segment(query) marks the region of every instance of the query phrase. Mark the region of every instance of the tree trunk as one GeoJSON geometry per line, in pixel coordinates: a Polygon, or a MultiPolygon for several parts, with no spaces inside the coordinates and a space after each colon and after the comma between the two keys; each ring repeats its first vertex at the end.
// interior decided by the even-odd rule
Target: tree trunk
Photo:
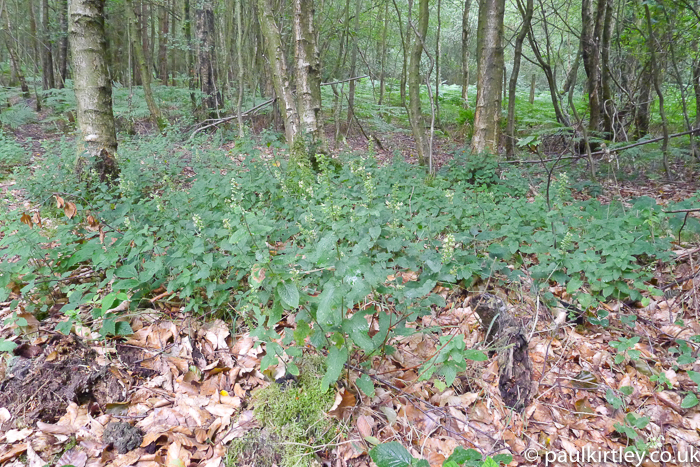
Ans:
{"type": "Polygon", "coordinates": [[[505,0],[480,0],[477,51],[478,68],[477,73],[477,91],[474,132],[471,144],[472,152],[477,154],[485,152],[497,153],[500,134],[501,92],[504,65],[503,38],[505,0]]]}
{"type": "Polygon", "coordinates": [[[597,0],[597,7],[594,14],[592,0],[582,0],[582,18],[581,41],[581,48],[584,67],[587,77],[587,87],[589,103],[589,130],[594,131],[599,130],[602,116],[601,101],[602,97],[601,80],[601,72],[600,39],[605,9],[606,0],[597,0]]]}
{"type": "Polygon", "coordinates": [[[506,136],[506,153],[508,158],[514,157],[515,137],[515,109],[516,89],[519,72],[522,53],[522,45],[529,30],[534,9],[533,0],[527,0],[524,10],[521,3],[522,2],[518,1],[518,6],[523,17],[523,23],[519,32],[516,38],[513,65],[508,88],[508,110],[506,136]]]}
{"type": "MultiPolygon", "coordinates": [[[[357,34],[359,27],[359,17],[361,9],[362,0],[356,0],[354,22],[353,28],[356,33],[353,37],[353,46],[350,61],[350,76],[354,77],[356,72],[358,45],[357,34]]],[[[347,119],[346,125],[348,129],[350,128],[354,114],[356,80],[353,80],[349,82],[347,119]]]]}
{"type": "MultiPolygon", "coordinates": [[[[425,132],[425,124],[422,113],[420,97],[420,65],[426,36],[428,27],[429,13],[429,9],[428,0],[419,0],[418,25],[410,27],[415,36],[411,52],[408,71],[409,111],[409,118],[415,141],[418,160],[420,165],[426,165],[427,142],[425,132]]],[[[411,21],[410,14],[408,18],[409,24],[411,21]]]]}
{"type": "Polygon", "coordinates": [[[202,104],[204,112],[214,117],[219,106],[219,101],[216,89],[216,64],[214,56],[214,20],[213,5],[210,0],[204,0],[197,3],[195,26],[198,52],[197,57],[197,73],[199,81],[199,87],[204,95],[202,104]]]}
{"type": "Polygon", "coordinates": [[[535,73],[533,73],[531,77],[530,89],[529,100],[529,104],[534,104],[535,93],[536,77],[535,73]]]}
{"type": "Polygon", "coordinates": [[[70,25],[69,32],[74,80],[74,87],[77,105],[77,118],[78,126],[84,146],[80,149],[76,164],[76,173],[89,177],[93,169],[97,174],[100,181],[110,183],[118,177],[119,169],[116,159],[117,143],[112,105],[112,87],[106,60],[106,45],[104,25],[104,8],[105,0],[71,0],[69,10],[70,25]]]}
{"type": "Polygon", "coordinates": [[[462,34],[461,51],[462,57],[461,66],[462,88],[462,98],[464,101],[465,108],[469,108],[468,96],[469,76],[469,63],[470,53],[469,48],[470,36],[469,17],[471,4],[472,0],[465,0],[464,5],[462,19],[462,34]]]}
{"type": "Polygon", "coordinates": [[[321,66],[314,25],[314,7],[313,0],[294,0],[294,21],[295,51],[297,104],[300,120],[300,127],[302,134],[310,136],[309,156],[318,150],[326,151],[323,145],[323,125],[321,111],[320,71],[321,66]]]}
{"type": "Polygon", "coordinates": [[[639,90],[635,107],[635,113],[634,117],[635,127],[635,138],[639,139],[647,135],[649,131],[649,127],[650,119],[649,112],[651,101],[651,93],[653,85],[653,80],[651,68],[651,63],[648,61],[644,64],[639,82],[639,90]]]}
{"type": "Polygon", "coordinates": [[[272,6],[269,0],[256,0],[257,4],[260,27],[265,43],[266,57],[269,61],[273,84],[279,105],[283,115],[286,140],[290,150],[294,150],[299,127],[299,117],[289,79],[289,75],[285,57],[285,51],[282,45],[280,31],[275,22],[272,6]]]}
{"type": "Polygon", "coordinates": [[[151,74],[148,67],[142,47],[142,41],[140,35],[140,31],[133,7],[133,0],[125,0],[125,9],[132,43],[144,93],[146,102],[150,113],[152,123],[158,127],[159,131],[163,131],[165,127],[165,122],[162,117],[161,113],[153,96],[151,88],[151,74]]]}
{"type": "Polygon", "coordinates": [[[53,61],[52,48],[50,39],[49,18],[49,9],[48,0],[42,0],[41,15],[42,32],[41,33],[42,71],[42,82],[44,90],[53,89],[55,86],[53,67],[53,61]]]}
{"type": "Polygon", "coordinates": [[[387,51],[387,36],[389,24],[389,20],[388,9],[389,5],[388,1],[385,1],[384,22],[381,40],[380,77],[380,87],[378,104],[381,106],[383,104],[386,85],[385,78],[385,74],[387,51]]]}
{"type": "Polygon", "coordinates": [[[243,66],[242,43],[242,29],[241,6],[242,0],[236,0],[235,9],[237,36],[236,44],[238,68],[237,69],[238,92],[237,107],[237,115],[239,138],[243,138],[245,136],[243,126],[242,109],[242,105],[244,86],[244,73],[243,66]]]}
{"type": "Polygon", "coordinates": [[[6,3],[3,9],[0,13],[4,13],[7,29],[5,36],[5,40],[9,55],[12,69],[18,81],[19,81],[23,97],[28,98],[30,97],[29,89],[24,75],[21,68],[21,63],[15,47],[15,41],[11,32],[12,30],[6,3]]]}
{"type": "Polygon", "coordinates": [[[605,2],[605,8],[603,28],[603,33],[601,41],[601,84],[602,98],[603,126],[604,136],[606,140],[612,138],[613,132],[613,121],[615,110],[610,82],[610,65],[609,61],[610,53],[610,45],[612,33],[613,17],[613,0],[600,0],[605,2]]]}
{"type": "Polygon", "coordinates": [[[167,86],[168,82],[168,62],[167,58],[168,46],[169,22],[168,4],[167,1],[165,5],[160,7],[161,11],[160,18],[160,25],[161,29],[159,37],[159,48],[158,52],[159,62],[159,73],[161,82],[167,86]]]}
{"type": "Polygon", "coordinates": [[[59,17],[60,31],[61,35],[58,44],[58,68],[60,79],[56,86],[59,88],[63,88],[65,84],[67,77],[68,42],[68,23],[67,18],[68,4],[68,0],[59,0],[58,6],[59,10],[59,17]]]}
{"type": "Polygon", "coordinates": [[[659,100],[659,111],[662,122],[663,136],[662,148],[663,158],[663,163],[667,178],[671,180],[671,174],[668,159],[668,146],[669,138],[668,123],[665,112],[664,101],[664,97],[661,88],[661,80],[659,67],[656,58],[656,41],[652,25],[651,14],[647,3],[644,6],[647,28],[647,39],[650,57],[650,63],[653,80],[653,84],[659,100]]]}

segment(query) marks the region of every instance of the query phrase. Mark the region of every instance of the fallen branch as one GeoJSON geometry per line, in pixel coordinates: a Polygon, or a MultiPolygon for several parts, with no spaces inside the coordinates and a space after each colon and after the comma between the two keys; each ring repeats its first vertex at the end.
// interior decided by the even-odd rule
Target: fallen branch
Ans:
{"type": "MultiPolygon", "coordinates": [[[[210,124],[203,126],[199,128],[193,132],[189,139],[190,140],[198,133],[206,129],[234,119],[238,119],[238,114],[220,119],[219,119],[210,124]]],[[[276,99],[270,99],[242,113],[240,117],[245,117],[257,110],[274,102],[276,99]]]]}
{"type": "MultiPolygon", "coordinates": [[[[659,137],[648,140],[642,141],[625,146],[605,149],[600,151],[592,152],[590,156],[607,154],[611,152],[616,152],[656,142],[662,141],[664,137],[659,137]]],[[[585,154],[578,154],[580,155],[570,156],[552,159],[530,160],[503,161],[498,163],[499,165],[504,164],[525,164],[549,162],[574,159],[579,159],[588,156],[585,154]]],[[[688,135],[694,133],[700,133],[700,127],[683,132],[670,135],[667,138],[673,138],[688,135]]]]}
{"type": "Polygon", "coordinates": [[[357,80],[362,79],[367,77],[370,75],[364,75],[362,76],[355,77],[351,78],[348,78],[343,80],[333,81],[335,82],[322,83],[319,85],[323,86],[327,86],[357,80]]]}

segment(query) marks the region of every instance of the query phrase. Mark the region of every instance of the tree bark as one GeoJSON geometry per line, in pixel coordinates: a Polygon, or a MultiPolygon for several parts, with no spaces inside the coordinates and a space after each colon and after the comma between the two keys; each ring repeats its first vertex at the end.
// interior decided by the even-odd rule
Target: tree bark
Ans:
{"type": "Polygon", "coordinates": [[[662,122],[663,136],[664,138],[662,143],[663,163],[667,179],[671,180],[671,173],[668,158],[668,146],[669,138],[668,123],[665,112],[664,101],[664,97],[661,88],[661,80],[659,67],[656,58],[656,41],[651,20],[651,15],[648,4],[645,4],[644,7],[646,19],[647,31],[647,44],[649,49],[651,73],[653,78],[653,85],[659,100],[659,112],[662,122]]]}
{"type": "Polygon", "coordinates": [[[313,0],[294,0],[294,24],[295,48],[296,80],[298,110],[300,119],[300,129],[304,135],[310,137],[310,153],[319,150],[326,152],[323,146],[323,122],[321,112],[320,70],[321,66],[314,25],[314,7],[313,0]]]}
{"type": "Polygon", "coordinates": [[[637,101],[634,107],[635,138],[639,139],[647,135],[649,131],[649,127],[650,119],[649,112],[651,101],[651,93],[653,86],[653,79],[650,60],[644,64],[639,82],[639,90],[637,94],[637,101]]]}
{"type": "Polygon", "coordinates": [[[52,47],[50,39],[49,16],[49,7],[48,0],[42,0],[41,7],[41,21],[42,27],[41,38],[42,72],[42,82],[44,90],[53,89],[55,85],[53,66],[53,60],[52,47]]]}
{"type": "Polygon", "coordinates": [[[499,144],[502,86],[504,64],[503,39],[505,0],[480,0],[479,7],[479,23],[478,28],[477,51],[478,68],[477,73],[477,91],[474,132],[471,144],[472,152],[477,154],[485,152],[497,153],[499,144]]]}
{"type": "Polygon", "coordinates": [[[597,0],[597,7],[593,13],[593,0],[582,0],[582,18],[581,41],[581,48],[584,67],[587,77],[587,88],[589,104],[589,130],[597,132],[600,128],[602,114],[601,103],[602,96],[601,81],[601,68],[600,45],[601,30],[603,27],[603,22],[606,0],[597,0]]]}
{"type": "Polygon", "coordinates": [[[534,9],[533,0],[528,0],[524,8],[519,0],[517,5],[521,11],[523,22],[515,41],[513,66],[508,87],[508,110],[506,136],[506,154],[508,158],[514,157],[515,137],[515,108],[516,90],[522,54],[522,45],[529,30],[534,9]]]}
{"type": "Polygon", "coordinates": [[[383,20],[384,22],[382,33],[381,42],[380,75],[380,87],[378,104],[381,106],[383,104],[386,85],[385,74],[387,51],[387,36],[389,24],[389,18],[388,11],[389,3],[385,0],[385,7],[383,20]]]}
{"type": "Polygon", "coordinates": [[[161,31],[159,37],[159,48],[158,52],[159,62],[159,73],[161,82],[167,86],[168,82],[168,63],[167,56],[168,48],[169,18],[167,0],[165,5],[160,7],[160,19],[159,17],[161,31]]]}
{"type": "Polygon", "coordinates": [[[469,67],[470,49],[469,51],[470,33],[469,21],[470,9],[472,0],[465,0],[463,10],[462,21],[461,64],[462,92],[462,98],[464,101],[464,107],[468,109],[469,107],[468,97],[469,75],[469,67]]]}
{"type": "Polygon", "coordinates": [[[104,25],[104,8],[105,0],[71,0],[69,10],[70,25],[69,32],[77,109],[77,121],[83,144],[76,161],[76,173],[89,177],[93,169],[97,174],[100,181],[110,183],[118,177],[119,169],[116,159],[117,143],[112,105],[112,88],[106,60],[106,45],[104,25]]]}
{"type": "MultiPolygon", "coordinates": [[[[349,129],[352,123],[354,112],[355,95],[356,81],[354,80],[349,83],[348,100],[348,106],[346,126],[349,129]]],[[[353,35],[353,46],[350,61],[350,76],[355,76],[357,62],[358,46],[357,35],[353,35]]],[[[361,10],[362,0],[356,0],[354,22],[353,29],[357,34],[359,27],[359,17],[361,10]]]]}
{"type": "Polygon", "coordinates": [[[610,83],[610,46],[612,33],[613,19],[613,0],[605,0],[605,7],[603,27],[603,32],[601,40],[601,82],[602,100],[603,122],[604,139],[610,139],[613,134],[613,120],[615,111],[611,86],[610,83]]]}
{"type": "Polygon", "coordinates": [[[216,63],[214,53],[214,20],[213,5],[210,0],[203,0],[197,3],[195,27],[197,39],[197,73],[200,89],[204,95],[202,105],[203,111],[213,117],[216,115],[216,111],[219,107],[220,103],[216,89],[216,63]]]}
{"type": "Polygon", "coordinates": [[[144,52],[142,48],[142,41],[140,35],[140,30],[133,7],[133,0],[125,0],[125,9],[132,43],[144,93],[145,98],[150,114],[152,123],[158,127],[159,131],[165,130],[165,122],[162,117],[160,110],[153,96],[151,88],[151,74],[146,61],[144,52]]]}
{"type": "MultiPolygon", "coordinates": [[[[425,124],[422,113],[420,97],[420,65],[423,52],[425,38],[427,33],[429,16],[429,9],[428,0],[419,0],[418,22],[417,26],[411,28],[415,35],[411,52],[408,71],[409,111],[409,118],[416,145],[416,149],[419,165],[426,165],[427,143],[425,132],[425,124]]],[[[411,22],[411,17],[409,16],[407,21],[411,22]]]]}
{"type": "Polygon", "coordinates": [[[261,31],[264,38],[266,55],[270,65],[273,84],[280,108],[282,112],[284,121],[286,141],[291,150],[295,147],[295,142],[299,129],[299,117],[289,81],[289,75],[285,55],[285,51],[282,44],[280,31],[275,22],[272,6],[269,0],[257,0],[258,18],[261,31]]]}
{"type": "Polygon", "coordinates": [[[242,105],[244,86],[244,73],[243,66],[242,43],[242,29],[241,6],[242,0],[236,0],[235,11],[237,35],[236,45],[238,66],[237,67],[238,94],[237,103],[237,117],[239,138],[243,138],[245,135],[243,126],[242,105]]]}
{"type": "Polygon", "coordinates": [[[15,39],[12,34],[12,29],[6,3],[3,9],[0,13],[4,14],[6,22],[7,30],[5,36],[5,40],[10,58],[10,63],[16,77],[19,82],[23,97],[28,98],[30,97],[29,89],[24,75],[21,68],[21,63],[15,47],[15,39]]]}
{"type": "Polygon", "coordinates": [[[58,4],[59,12],[59,22],[61,35],[58,44],[58,68],[60,79],[56,86],[59,88],[64,88],[67,77],[68,44],[68,23],[67,19],[68,5],[68,0],[59,0],[58,4]]]}

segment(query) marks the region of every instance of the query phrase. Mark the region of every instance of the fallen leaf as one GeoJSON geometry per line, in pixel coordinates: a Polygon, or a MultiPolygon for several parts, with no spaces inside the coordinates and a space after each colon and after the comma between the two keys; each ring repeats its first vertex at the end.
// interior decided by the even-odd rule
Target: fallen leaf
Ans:
{"type": "Polygon", "coordinates": [[[61,208],[65,206],[65,202],[64,202],[63,198],[57,195],[54,195],[55,198],[57,202],[57,208],[61,208]]]}
{"type": "Polygon", "coordinates": [[[24,212],[20,219],[22,223],[23,223],[31,227],[33,227],[33,223],[29,215],[25,213],[24,212]]]}
{"type": "Polygon", "coordinates": [[[75,216],[77,212],[77,208],[75,204],[71,202],[66,202],[64,208],[64,214],[70,219],[71,219],[75,216]]]}
{"type": "Polygon", "coordinates": [[[56,467],[61,467],[67,465],[71,465],[75,467],[84,467],[87,462],[87,454],[82,450],[76,447],[74,447],[64,453],[59,459],[56,463],[56,467]]]}
{"type": "Polygon", "coordinates": [[[34,432],[31,428],[26,428],[18,431],[17,429],[9,430],[5,435],[3,439],[5,443],[12,444],[25,439],[34,432]]]}

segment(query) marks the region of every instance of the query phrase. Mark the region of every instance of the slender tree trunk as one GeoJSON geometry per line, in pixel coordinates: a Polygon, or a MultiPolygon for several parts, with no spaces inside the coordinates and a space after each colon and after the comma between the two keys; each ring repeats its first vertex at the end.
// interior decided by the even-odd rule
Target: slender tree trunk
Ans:
{"type": "Polygon", "coordinates": [[[385,80],[385,73],[387,53],[387,37],[389,21],[388,9],[389,5],[388,1],[385,1],[384,8],[385,8],[383,17],[384,23],[382,33],[381,42],[380,75],[380,87],[378,104],[381,106],[384,101],[385,89],[386,85],[385,80]]]}
{"type": "Polygon", "coordinates": [[[12,29],[6,3],[2,12],[4,15],[7,28],[5,35],[6,46],[10,57],[11,66],[17,79],[19,82],[23,97],[28,98],[30,97],[29,89],[24,75],[21,68],[21,63],[15,47],[15,39],[12,33],[12,29]]]}
{"type": "Polygon", "coordinates": [[[168,2],[166,1],[165,5],[161,6],[160,23],[159,48],[158,52],[159,62],[159,73],[161,82],[167,86],[168,82],[168,62],[167,58],[168,46],[169,22],[168,2]]]}
{"type": "Polygon", "coordinates": [[[165,127],[165,122],[162,117],[160,110],[153,96],[151,88],[151,74],[146,61],[140,36],[140,30],[136,16],[134,11],[133,0],[125,0],[125,9],[132,43],[144,93],[146,102],[149,109],[152,123],[158,127],[159,131],[163,131],[165,127]]]}
{"type": "MultiPolygon", "coordinates": [[[[354,80],[349,82],[347,119],[346,123],[348,130],[352,123],[354,112],[355,95],[356,81],[354,80]]],[[[359,43],[358,45],[357,35],[353,35],[353,46],[350,61],[350,76],[354,78],[356,71],[358,49],[359,43]]],[[[359,18],[361,10],[362,0],[356,0],[353,30],[357,33],[359,28],[359,18]]]]}
{"type": "MultiPolygon", "coordinates": [[[[695,98],[695,129],[700,128],[700,55],[698,52],[698,44],[696,39],[693,46],[696,56],[692,71],[693,81],[693,86],[695,98]]],[[[696,158],[700,159],[700,149],[697,145],[695,154],[696,158]]]]}
{"type": "Polygon", "coordinates": [[[601,84],[604,137],[608,139],[612,138],[613,132],[613,120],[615,111],[611,86],[610,83],[610,46],[612,33],[613,19],[613,0],[598,0],[605,1],[605,7],[603,27],[603,33],[601,41],[601,84]]]}
{"type": "Polygon", "coordinates": [[[442,0],[437,0],[437,24],[436,37],[435,60],[435,70],[436,74],[435,81],[435,92],[433,101],[435,118],[438,127],[442,127],[440,117],[439,92],[441,74],[440,69],[441,41],[440,42],[441,30],[441,6],[442,0]]]}
{"type": "MultiPolygon", "coordinates": [[[[420,97],[420,87],[421,83],[420,74],[420,65],[423,52],[425,38],[427,34],[429,15],[429,9],[428,0],[419,0],[418,23],[415,27],[411,27],[412,31],[415,35],[411,52],[408,71],[409,111],[409,118],[415,141],[418,160],[420,165],[426,165],[427,143],[427,139],[425,133],[425,124],[422,113],[420,97]]],[[[411,21],[410,14],[408,18],[409,24],[411,21]]]]}
{"type": "Polygon", "coordinates": [[[517,5],[521,11],[523,22],[520,30],[516,38],[513,65],[508,88],[508,110],[506,136],[506,153],[508,158],[514,157],[515,137],[515,108],[516,90],[521,60],[523,43],[529,30],[534,9],[533,0],[528,0],[524,8],[519,0],[517,5]]]}
{"type": "Polygon", "coordinates": [[[505,0],[480,0],[477,51],[478,69],[477,90],[474,132],[471,144],[472,152],[477,154],[485,152],[497,154],[500,136],[501,92],[504,65],[503,36],[505,5],[505,0]]]}
{"type": "Polygon", "coordinates": [[[280,31],[275,22],[272,6],[269,0],[256,0],[260,27],[265,43],[266,56],[269,61],[274,89],[283,115],[287,143],[292,151],[296,150],[295,144],[300,124],[296,105],[289,80],[289,75],[285,57],[285,50],[282,45],[280,31]]]}
{"type": "Polygon", "coordinates": [[[469,64],[470,52],[469,48],[470,36],[470,30],[469,21],[470,9],[472,0],[465,0],[464,5],[462,19],[462,34],[461,51],[462,55],[461,66],[462,88],[462,98],[464,101],[465,108],[469,108],[468,96],[469,76],[469,64]]]}
{"type": "Polygon", "coordinates": [[[601,101],[602,97],[601,80],[600,37],[603,22],[606,0],[597,0],[597,9],[593,12],[593,0],[582,0],[582,15],[581,48],[584,67],[587,77],[587,87],[589,103],[589,130],[594,131],[599,131],[602,116],[601,101]]]}
{"type": "Polygon", "coordinates": [[[110,183],[118,177],[119,169],[116,159],[117,143],[112,105],[112,89],[106,58],[104,19],[104,0],[71,0],[69,11],[70,24],[69,31],[75,94],[77,105],[77,121],[83,145],[79,152],[76,162],[76,172],[85,177],[90,177],[90,173],[94,170],[102,182],[110,183]]]}
{"type": "Polygon", "coordinates": [[[534,72],[531,77],[530,89],[529,100],[529,104],[534,104],[535,92],[536,80],[536,76],[534,72]]]}
{"type": "Polygon", "coordinates": [[[242,44],[243,42],[241,10],[241,4],[243,0],[236,0],[235,9],[237,36],[236,45],[238,66],[237,67],[238,94],[237,103],[237,115],[239,138],[243,138],[245,136],[244,131],[242,113],[242,104],[244,88],[244,72],[243,63],[242,44]]]}
{"type": "Polygon", "coordinates": [[[42,0],[41,9],[41,21],[42,27],[41,40],[42,62],[42,81],[44,90],[53,89],[55,85],[53,66],[53,62],[52,47],[50,39],[49,16],[49,7],[48,0],[42,0]]]}
{"type": "Polygon", "coordinates": [[[61,35],[58,44],[58,68],[60,79],[56,86],[59,88],[64,88],[67,77],[68,42],[68,23],[67,18],[68,4],[68,0],[58,0],[58,6],[60,30],[61,35]]]}
{"type": "Polygon", "coordinates": [[[651,94],[653,86],[653,76],[651,63],[649,60],[644,64],[639,82],[639,90],[635,107],[635,115],[634,119],[635,125],[635,138],[639,139],[648,134],[650,118],[649,112],[651,101],[651,94]]]}
{"type": "Polygon", "coordinates": [[[199,81],[199,87],[204,95],[203,100],[203,111],[213,117],[214,117],[219,106],[219,101],[216,89],[216,62],[214,56],[214,20],[213,5],[210,0],[203,0],[198,3],[195,15],[196,17],[195,25],[198,51],[197,56],[197,74],[199,81]]]}
{"type": "Polygon", "coordinates": [[[535,39],[531,28],[528,34],[528,40],[538,63],[540,67],[543,71],[548,84],[553,108],[558,122],[565,126],[570,126],[571,124],[568,115],[564,113],[560,102],[560,98],[557,90],[556,77],[549,62],[544,57],[535,39]]]}
{"type": "Polygon", "coordinates": [[[316,35],[314,25],[314,7],[313,0],[294,0],[294,24],[295,48],[296,81],[298,109],[300,120],[300,128],[303,134],[310,136],[311,151],[308,155],[313,156],[316,151],[327,151],[323,144],[323,124],[321,112],[320,67],[321,69],[319,52],[316,41],[316,35]]]}
{"type": "Polygon", "coordinates": [[[656,41],[651,20],[651,14],[647,3],[644,6],[647,28],[647,39],[650,57],[650,63],[653,80],[653,85],[659,100],[659,111],[662,122],[663,134],[662,150],[663,156],[663,163],[666,175],[669,180],[671,179],[671,173],[668,158],[668,146],[669,138],[668,123],[665,112],[664,101],[664,97],[661,88],[661,81],[660,72],[656,58],[656,41]]]}

